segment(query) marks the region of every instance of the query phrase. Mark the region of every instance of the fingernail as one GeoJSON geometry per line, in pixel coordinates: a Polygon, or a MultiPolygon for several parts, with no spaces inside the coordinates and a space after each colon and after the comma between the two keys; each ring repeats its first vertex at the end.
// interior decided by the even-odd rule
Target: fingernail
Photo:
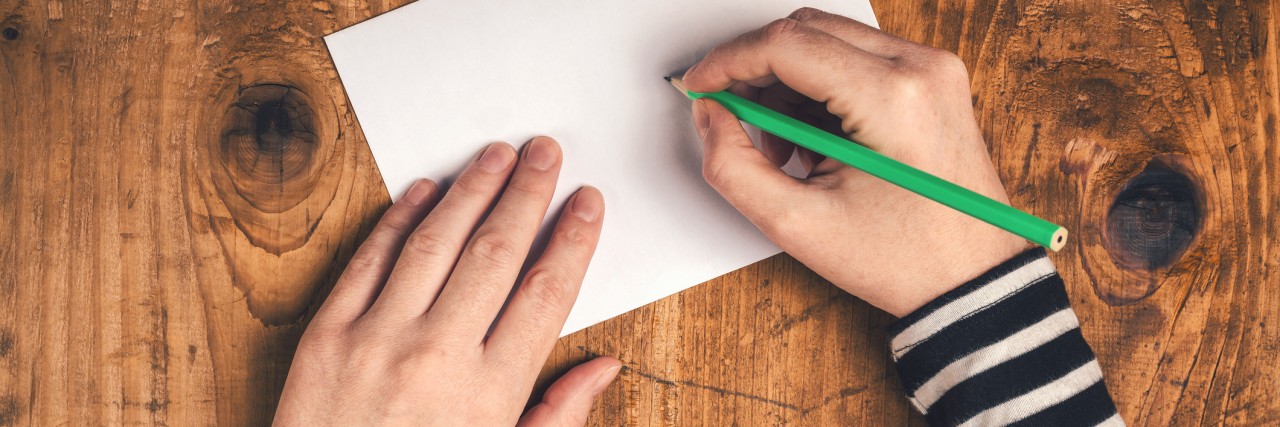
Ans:
{"type": "Polygon", "coordinates": [[[682,76],[681,80],[687,80],[690,75],[694,74],[694,71],[698,69],[702,64],[702,62],[698,62],[692,67],[687,70],[686,71],[682,76]]]}
{"type": "Polygon", "coordinates": [[[588,222],[592,222],[598,219],[603,208],[603,202],[598,191],[591,187],[582,188],[574,197],[570,209],[571,213],[583,220],[588,222]]]}
{"type": "Polygon", "coordinates": [[[621,364],[607,369],[598,376],[593,387],[593,395],[598,395],[608,387],[621,370],[621,364]]]}
{"type": "Polygon", "coordinates": [[[483,170],[492,173],[501,172],[509,165],[513,157],[510,149],[502,144],[496,143],[488,146],[477,162],[478,167],[483,170]]]}
{"type": "Polygon", "coordinates": [[[701,138],[705,139],[710,123],[709,114],[707,108],[707,101],[703,99],[696,99],[693,106],[695,126],[701,138]]]}
{"type": "Polygon", "coordinates": [[[425,179],[418,179],[410,187],[403,196],[401,200],[415,206],[419,206],[425,203],[433,191],[435,187],[434,183],[425,179]]]}
{"type": "Polygon", "coordinates": [[[529,166],[539,170],[548,170],[554,165],[558,154],[554,143],[550,138],[538,137],[531,141],[526,149],[525,159],[529,166]]]}

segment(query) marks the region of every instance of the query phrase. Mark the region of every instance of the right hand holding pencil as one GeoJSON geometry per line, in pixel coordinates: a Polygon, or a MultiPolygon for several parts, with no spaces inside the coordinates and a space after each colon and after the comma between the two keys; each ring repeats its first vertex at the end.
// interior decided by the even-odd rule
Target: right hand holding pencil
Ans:
{"type": "MultiPolygon", "coordinates": [[[[703,172],[708,182],[780,247],[837,286],[897,316],[903,316],[1029,247],[1023,239],[833,160],[828,160],[771,135],[764,135],[758,150],[737,119],[714,101],[699,98],[693,105],[694,120],[705,146],[703,172]],[[791,178],[778,168],[795,154],[809,175],[804,179],[791,178]]],[[[834,133],[848,136],[887,156],[1007,204],[1008,197],[993,166],[973,114],[966,66],[953,54],[900,39],[853,20],[812,9],[801,9],[789,16],[718,46],[683,76],[684,86],[695,92],[730,91],[834,133]]]]}

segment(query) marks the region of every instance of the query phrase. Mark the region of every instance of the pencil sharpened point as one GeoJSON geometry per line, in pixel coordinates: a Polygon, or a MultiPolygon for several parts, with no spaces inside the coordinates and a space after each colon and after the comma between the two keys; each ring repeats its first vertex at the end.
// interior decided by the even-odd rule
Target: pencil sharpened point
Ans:
{"type": "Polygon", "coordinates": [[[668,82],[671,82],[672,78],[673,77],[668,76],[664,76],[663,79],[668,82]]]}
{"type": "Polygon", "coordinates": [[[689,96],[685,88],[681,79],[677,77],[666,77],[665,79],[674,87],[682,93],[686,94],[686,96],[689,96]]]}

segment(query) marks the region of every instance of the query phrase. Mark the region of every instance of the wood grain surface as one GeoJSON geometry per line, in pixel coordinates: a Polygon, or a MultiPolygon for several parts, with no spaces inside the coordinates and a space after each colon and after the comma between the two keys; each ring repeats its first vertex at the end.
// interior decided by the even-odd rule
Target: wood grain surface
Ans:
{"type": "MultiPolygon", "coordinates": [[[[405,1],[60,1],[0,0],[0,264],[0,426],[124,424],[199,425],[261,425],[270,422],[298,337],[351,254],[389,200],[321,37],[399,6],[405,1]]],[[[974,106],[1013,204],[1068,227],[1074,240],[1054,257],[1123,416],[1134,425],[1280,424],[1280,250],[1274,250],[1280,218],[1280,150],[1277,138],[1277,6],[1267,2],[907,1],[873,0],[882,28],[905,38],[957,52],[971,68],[974,106]]],[[[783,254],[559,340],[540,383],[595,354],[619,357],[626,369],[595,407],[592,425],[922,425],[905,401],[888,357],[883,329],[893,318],[842,293],[783,254]]]]}

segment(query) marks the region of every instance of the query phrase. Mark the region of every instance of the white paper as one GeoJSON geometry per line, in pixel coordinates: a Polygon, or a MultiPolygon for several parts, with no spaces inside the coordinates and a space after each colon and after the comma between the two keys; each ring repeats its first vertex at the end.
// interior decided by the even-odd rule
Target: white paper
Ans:
{"type": "Polygon", "coordinates": [[[607,206],[603,234],[578,299],[561,335],[571,333],[778,253],[778,249],[706,184],[701,175],[701,147],[690,118],[689,102],[661,78],[684,71],[717,44],[785,16],[801,6],[813,6],[876,25],[868,0],[818,1],[737,0],[655,1],[593,0],[464,1],[422,0],[326,37],[327,44],[389,191],[396,198],[418,177],[451,180],[486,143],[502,140],[519,146],[535,135],[556,137],[564,149],[564,163],[552,211],[556,212],[571,193],[587,183],[602,189],[607,206]]]}

